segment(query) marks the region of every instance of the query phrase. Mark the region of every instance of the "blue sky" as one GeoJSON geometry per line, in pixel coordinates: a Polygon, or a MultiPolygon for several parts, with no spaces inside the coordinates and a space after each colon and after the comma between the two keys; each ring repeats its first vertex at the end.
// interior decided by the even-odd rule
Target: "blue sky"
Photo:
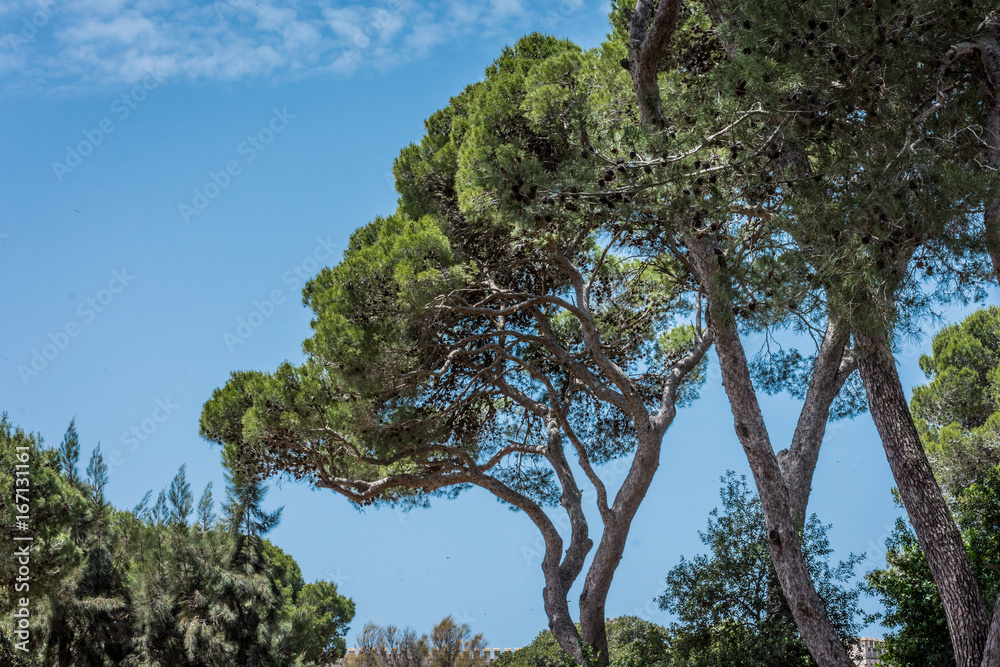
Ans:
{"type": "MultiPolygon", "coordinates": [[[[6,303],[0,326],[0,406],[14,422],[56,444],[75,415],[86,457],[98,441],[113,468],[108,494],[118,506],[133,506],[147,489],[162,489],[184,462],[193,488],[214,482],[218,499],[224,486],[218,452],[197,436],[201,405],[234,369],[272,369],[285,359],[298,360],[310,319],[298,293],[304,278],[336,259],[354,228],[396,207],[390,169],[399,148],[421,137],[424,119],[481,74],[503,45],[535,29],[595,47],[606,33],[607,2],[590,0],[517,0],[360,3],[230,0],[208,3],[160,0],[9,0],[0,5],[0,123],[5,135],[0,175],[0,272],[6,303]]],[[[307,579],[334,579],[359,609],[348,643],[365,621],[411,625],[421,633],[449,613],[485,634],[490,646],[521,647],[545,627],[536,532],[526,518],[510,512],[482,491],[406,514],[389,509],[360,513],[334,494],[289,484],[271,489],[269,504],[285,506],[283,522],[271,537],[298,560],[307,579]]],[[[728,469],[747,472],[715,365],[700,401],[681,412],[665,440],[662,467],[639,514],[607,607],[610,616],[634,613],[662,623],[670,620],[651,603],[678,557],[700,552],[697,533],[718,501],[718,478],[728,469]]],[[[821,454],[811,508],[834,527],[830,537],[839,554],[866,551],[881,563],[880,547],[898,513],[889,494],[892,479],[869,417],[833,426],[821,454]]],[[[779,397],[763,399],[776,450],[789,441],[797,412],[793,401],[779,397]]],[[[928,337],[902,348],[899,360],[905,387],[922,381],[916,358],[930,345],[928,337]]],[[[610,465],[601,474],[611,482],[622,474],[610,465]]]]}

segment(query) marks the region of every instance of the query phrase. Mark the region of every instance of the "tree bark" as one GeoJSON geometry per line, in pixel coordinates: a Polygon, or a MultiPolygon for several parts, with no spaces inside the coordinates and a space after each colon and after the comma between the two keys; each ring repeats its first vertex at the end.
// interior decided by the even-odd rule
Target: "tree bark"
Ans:
{"type": "Polygon", "coordinates": [[[830,320],[816,358],[810,382],[789,449],[779,452],[778,457],[781,470],[788,488],[791,511],[799,530],[804,526],[811,485],[829,417],[831,405],[842,388],[847,378],[854,369],[854,359],[845,359],[845,352],[850,339],[849,328],[843,323],[830,320]]]}
{"type": "Polygon", "coordinates": [[[772,447],[752,382],[743,347],[731,309],[719,295],[717,257],[710,246],[687,235],[684,240],[701,283],[709,298],[708,321],[714,337],[724,385],[733,412],[736,433],[743,447],[755,479],[765,517],[768,544],[775,570],[797,626],[810,652],[820,667],[855,667],[830,621],[809,574],[798,538],[796,522],[793,518],[788,489],[772,447]]]}
{"type": "Polygon", "coordinates": [[[951,638],[958,667],[981,667],[989,625],[987,612],[960,533],[947,507],[929,464],[911,416],[891,351],[888,333],[883,331],[875,334],[855,332],[859,368],[868,398],[869,406],[902,500],[926,558],[945,609],[951,638]]]}
{"type": "Polygon", "coordinates": [[[981,667],[1000,667],[1000,596],[999,594],[994,608],[992,620],[984,653],[981,667]]]}
{"type": "Polygon", "coordinates": [[[666,125],[658,83],[658,69],[660,60],[669,43],[678,21],[681,5],[681,0],[660,0],[654,12],[652,0],[638,0],[630,21],[629,45],[630,59],[628,66],[631,74],[639,108],[641,122],[645,126],[663,129],[666,125]]]}
{"type": "Polygon", "coordinates": [[[684,377],[700,363],[712,343],[711,335],[700,334],[692,350],[672,368],[664,387],[660,410],[652,416],[644,408],[637,414],[630,415],[636,430],[637,446],[630,468],[611,506],[602,508],[603,532],[585,581],[580,598],[580,617],[583,642],[592,648],[599,664],[608,665],[610,659],[606,628],[606,601],[614,575],[622,558],[633,520],[648,491],[659,465],[663,437],[676,415],[676,394],[684,377]]]}
{"type": "Polygon", "coordinates": [[[987,250],[993,266],[995,276],[1000,283],[1000,193],[996,192],[1000,188],[997,184],[997,178],[1000,178],[1000,90],[994,90],[988,97],[986,101],[988,105],[987,120],[985,131],[985,139],[987,150],[987,164],[994,174],[994,178],[989,188],[984,208],[984,222],[987,250]]]}
{"type": "Polygon", "coordinates": [[[647,432],[639,434],[639,444],[629,472],[610,509],[613,521],[605,523],[605,528],[586,578],[580,598],[580,617],[583,641],[593,649],[601,664],[606,664],[610,657],[606,631],[606,601],[614,575],[623,555],[631,525],[640,504],[648,490],[659,464],[663,432],[647,432]]]}

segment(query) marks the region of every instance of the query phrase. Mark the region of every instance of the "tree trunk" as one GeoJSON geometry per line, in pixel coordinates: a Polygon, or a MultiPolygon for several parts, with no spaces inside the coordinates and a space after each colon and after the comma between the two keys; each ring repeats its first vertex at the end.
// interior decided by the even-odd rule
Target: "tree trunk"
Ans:
{"type": "Polygon", "coordinates": [[[631,525],[637,511],[648,490],[659,464],[663,431],[659,429],[645,429],[637,435],[639,440],[631,467],[610,509],[611,520],[604,523],[604,530],[586,579],[580,598],[580,617],[583,641],[593,649],[595,657],[601,665],[608,665],[610,660],[606,629],[606,601],[614,575],[623,555],[631,525]]]}
{"type": "Polygon", "coordinates": [[[569,592],[558,580],[558,575],[554,576],[554,580],[550,580],[550,571],[545,571],[546,584],[543,590],[544,607],[549,621],[549,628],[560,647],[579,664],[583,665],[580,636],[569,612],[568,597],[569,592]]]}
{"type": "Polygon", "coordinates": [[[855,667],[830,621],[808,572],[797,534],[797,523],[793,516],[788,491],[772,448],[749,375],[742,346],[732,323],[724,333],[721,326],[714,329],[724,384],[733,411],[736,432],[744,448],[756,482],[764,513],[769,546],[776,573],[797,626],[813,657],[820,667],[855,667]]]}
{"type": "Polygon", "coordinates": [[[853,365],[846,369],[842,368],[846,347],[850,338],[848,326],[830,319],[816,358],[807,392],[789,449],[778,453],[780,467],[788,488],[791,511],[799,530],[804,526],[811,485],[829,417],[830,407],[843,386],[853,365]]]}
{"type": "Polygon", "coordinates": [[[994,178],[989,188],[984,208],[984,221],[987,250],[991,260],[996,278],[1000,283],[1000,196],[997,192],[997,173],[1000,168],[1000,90],[994,92],[985,100],[988,104],[987,120],[985,132],[985,140],[987,148],[987,164],[994,173],[994,178]]]}
{"type": "Polygon", "coordinates": [[[947,507],[927,459],[911,416],[895,365],[887,332],[882,331],[874,335],[855,333],[859,368],[867,394],[870,409],[901,497],[928,563],[946,612],[950,634],[958,667],[980,667],[988,632],[987,612],[960,533],[947,507]]]}
{"type": "Polygon", "coordinates": [[[981,667],[1000,667],[1000,596],[999,594],[993,612],[992,622],[985,648],[981,667]]]}
{"type": "Polygon", "coordinates": [[[722,288],[718,283],[718,261],[712,248],[707,244],[686,235],[685,242],[701,283],[709,298],[708,320],[713,333],[724,386],[733,412],[736,432],[745,452],[756,482],[765,518],[768,545],[776,573],[797,626],[811,654],[820,667],[855,667],[832,625],[809,574],[799,542],[796,522],[792,514],[788,489],[772,447],[752,382],[743,347],[732,312],[718,294],[722,288]]]}

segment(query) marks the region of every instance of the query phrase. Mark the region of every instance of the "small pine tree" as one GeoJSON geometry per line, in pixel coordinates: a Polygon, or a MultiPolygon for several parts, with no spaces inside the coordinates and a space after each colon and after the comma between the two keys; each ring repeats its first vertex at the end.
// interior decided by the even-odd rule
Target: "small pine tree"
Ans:
{"type": "Polygon", "coordinates": [[[213,484],[210,481],[206,486],[199,500],[197,507],[197,525],[202,532],[206,532],[211,529],[215,521],[216,516],[213,510],[214,506],[214,501],[212,493],[213,484]]]}
{"type": "Polygon", "coordinates": [[[190,489],[190,485],[186,479],[186,464],[182,464],[172,481],[167,496],[171,506],[170,516],[170,520],[177,525],[186,525],[188,517],[191,514],[193,506],[193,496],[190,489]]]}
{"type": "Polygon", "coordinates": [[[79,437],[75,425],[75,417],[71,420],[58,451],[58,459],[60,471],[65,478],[73,484],[79,484],[80,480],[77,468],[80,455],[80,448],[79,437]]]}
{"type": "Polygon", "coordinates": [[[101,453],[99,443],[92,453],[91,457],[86,470],[88,482],[88,487],[93,496],[94,501],[101,509],[105,504],[104,490],[109,480],[108,468],[101,453]]]}

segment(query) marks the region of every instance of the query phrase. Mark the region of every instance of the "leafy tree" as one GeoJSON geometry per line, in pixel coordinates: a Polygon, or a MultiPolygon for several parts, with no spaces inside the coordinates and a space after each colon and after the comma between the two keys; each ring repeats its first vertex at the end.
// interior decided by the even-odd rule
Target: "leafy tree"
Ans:
{"type": "Polygon", "coordinates": [[[503,653],[500,658],[492,663],[496,667],[566,667],[574,663],[571,657],[562,649],[550,630],[540,632],[531,643],[517,651],[510,654],[503,653]]]}
{"type": "MultiPolygon", "coordinates": [[[[292,652],[301,656],[307,662],[314,662],[318,664],[331,664],[343,658],[346,653],[346,643],[344,636],[355,613],[354,602],[339,593],[336,584],[324,580],[303,585],[295,601],[295,614],[304,620],[301,629],[297,630],[298,642],[292,652]]],[[[402,645],[393,648],[411,648],[410,643],[403,641],[402,645]]],[[[410,667],[407,665],[399,665],[393,667],[410,667]]]]}
{"type": "Polygon", "coordinates": [[[651,667],[668,664],[671,656],[671,641],[668,631],[661,626],[644,619],[632,616],[625,616],[612,619],[608,624],[609,647],[612,667],[651,667]]]}
{"type": "Polygon", "coordinates": [[[47,596],[44,615],[46,640],[42,659],[44,663],[60,666],[103,667],[106,660],[121,663],[129,653],[132,635],[132,620],[129,613],[130,597],[120,539],[113,526],[113,508],[105,502],[104,492],[108,479],[108,470],[98,446],[92,452],[86,471],[86,482],[80,485],[86,497],[85,511],[78,518],[71,532],[72,539],[85,555],[84,563],[47,596]]]}
{"type": "Polygon", "coordinates": [[[189,484],[186,479],[186,463],[179,469],[169,488],[167,498],[171,506],[170,513],[171,521],[179,525],[185,525],[193,507],[193,498],[189,484]]]}
{"type": "Polygon", "coordinates": [[[709,344],[672,260],[632,254],[620,234],[599,226],[608,214],[594,197],[594,222],[557,208],[553,195],[529,184],[549,172],[582,192],[592,174],[591,152],[585,155],[558,136],[565,124],[585,133],[613,126],[615,118],[597,118],[581,105],[587,86],[602,85],[616,72],[567,42],[532,34],[502,53],[480,84],[475,84],[429,120],[422,144],[405,149],[394,167],[403,198],[399,213],[356,230],[341,263],[325,270],[305,287],[304,298],[316,314],[304,366],[282,365],[274,374],[238,373],[204,405],[201,433],[270,474],[285,473],[335,491],[360,505],[378,502],[420,505],[432,494],[453,494],[471,485],[481,486],[530,517],[544,537],[544,602],[553,632],[567,652],[582,659],[581,641],[607,662],[604,604],[634,516],[653,479],[664,436],[679,408],[695,398],[709,344]],[[602,529],[580,596],[580,630],[574,625],[566,598],[595,546],[584,510],[581,482],[594,486],[602,529]],[[619,489],[606,489],[594,467],[622,455],[632,457],[628,475],[619,489]],[[565,542],[544,507],[561,504],[571,523],[565,542]],[[583,479],[568,461],[578,460],[583,479]]]}
{"type": "Polygon", "coordinates": [[[612,36],[589,54],[560,41],[530,35],[502,54],[486,75],[428,121],[424,141],[403,151],[395,167],[400,210],[356,232],[343,262],[312,281],[303,295],[316,314],[306,365],[281,367],[274,374],[239,373],[205,405],[202,433],[258,461],[264,473],[283,472],[335,490],[357,502],[422,503],[427,495],[479,484],[530,515],[547,540],[545,607],[560,646],[582,661],[581,641],[607,661],[603,603],[638,501],[644,495],[664,432],[684,397],[678,376],[694,378],[705,349],[714,342],[735,423],[763,503],[769,553],[796,624],[819,665],[851,665],[812,580],[799,540],[818,454],[832,406],[856,366],[901,495],[938,584],[962,667],[978,667],[1000,641],[1000,620],[992,626],[961,541],[923,451],[892,357],[893,341],[916,330],[929,309],[952,298],[979,298],[989,273],[985,234],[995,225],[992,162],[998,153],[970,119],[981,117],[992,92],[993,7],[975,0],[960,9],[925,0],[881,0],[844,5],[823,0],[780,5],[765,0],[684,3],[679,0],[621,0],[612,6],[612,36]],[[816,352],[795,431],[788,449],[775,453],[759,404],[741,335],[784,330],[815,336],[816,352]],[[629,453],[636,464],[616,503],[595,483],[604,530],[585,580],[577,632],[564,599],[592,547],[558,439],[572,444],[586,476],[593,464],[629,453]],[[555,501],[566,507],[574,530],[566,547],[543,517],[542,504],[555,501]],[[949,63],[977,55],[975,72],[949,72],[949,63]]]}
{"type": "Polygon", "coordinates": [[[227,500],[223,507],[224,521],[232,541],[228,551],[218,589],[222,610],[222,628],[225,639],[234,646],[233,660],[238,664],[253,667],[267,667],[280,664],[280,657],[275,650],[280,631],[281,590],[268,562],[263,536],[272,530],[280,520],[281,509],[268,512],[261,507],[266,494],[266,487],[257,479],[252,471],[238,466],[233,459],[227,459],[227,500]]]}
{"type": "Polygon", "coordinates": [[[14,648],[12,643],[26,640],[8,633],[16,626],[11,615],[22,597],[29,599],[33,633],[27,646],[33,655],[44,649],[45,638],[37,620],[44,618],[47,600],[66,585],[85,560],[85,552],[70,538],[70,534],[86,513],[86,501],[78,488],[61,474],[62,463],[58,452],[43,447],[41,438],[14,426],[5,413],[0,418],[0,502],[2,543],[0,547],[0,585],[11,594],[0,597],[0,616],[3,620],[3,642],[10,642],[10,651],[27,661],[23,652],[14,648]],[[32,578],[30,582],[18,582],[18,558],[16,553],[23,545],[22,537],[31,537],[30,550],[32,578]],[[20,477],[31,481],[28,495],[29,519],[24,526],[18,523],[19,507],[23,502],[15,496],[16,489],[25,487],[17,482],[20,477]]]}
{"type": "Polygon", "coordinates": [[[212,482],[208,482],[199,500],[197,507],[197,526],[202,532],[206,532],[212,528],[215,522],[214,503],[212,492],[212,482]]]}
{"type": "MultiPolygon", "coordinates": [[[[678,620],[670,626],[673,665],[792,665],[815,664],[789,615],[779,611],[782,604],[780,589],[773,590],[776,580],[767,545],[767,528],[760,500],[747,486],[746,479],[730,472],[722,478],[722,509],[713,509],[706,529],[699,537],[711,554],[681,560],[667,575],[667,590],[657,599],[661,608],[676,615],[678,620]]],[[[822,524],[814,513],[805,524],[802,535],[803,552],[819,594],[843,644],[848,647],[855,643],[859,624],[858,589],[846,587],[862,557],[854,555],[832,567],[828,561],[832,551],[827,538],[829,526],[822,524]]]]}
{"type": "MultiPolygon", "coordinates": [[[[1000,614],[992,627],[955,527],[922,451],[891,354],[894,336],[911,332],[932,304],[954,298],[981,297],[987,254],[977,214],[989,201],[986,184],[995,179],[975,165],[983,150],[977,138],[975,148],[958,137],[982,134],[966,123],[983,98],[978,74],[943,87],[948,62],[963,49],[955,43],[976,32],[981,54],[996,28],[991,5],[972,2],[967,10],[953,11],[935,2],[873,2],[843,8],[827,2],[807,2],[780,9],[773,3],[709,3],[713,29],[704,46],[714,41],[725,56],[700,58],[710,84],[728,80],[737,108],[761,108],[763,133],[731,143],[728,163],[737,187],[726,192],[726,174],[719,174],[716,187],[692,188],[694,210],[674,224],[709,304],[709,322],[741,441],[749,455],[769,525],[774,526],[772,556],[796,621],[814,656],[823,664],[849,664],[846,655],[827,652],[832,642],[798,558],[782,498],[786,494],[754,393],[739,335],[739,321],[776,311],[766,305],[781,292],[740,274],[755,265],[758,275],[781,275],[781,267],[762,272],[773,259],[794,270],[789,286],[820,297],[830,320],[849,327],[868,400],[901,494],[943,597],[960,663],[972,667],[1000,649],[1000,614]],[[738,168],[741,162],[759,171],[759,179],[738,168]],[[737,242],[758,239],[748,253],[737,242]],[[928,95],[937,90],[937,100],[927,109],[928,95]],[[944,62],[941,68],[923,66],[929,62],[944,62]],[[926,276],[937,276],[927,291],[926,276]]],[[[655,72],[663,60],[645,52],[662,52],[663,33],[649,26],[653,3],[638,2],[627,18],[630,57],[622,64],[633,73],[636,100],[647,109],[642,120],[650,132],[670,135],[655,72]]],[[[680,2],[660,3],[655,10],[676,24],[680,2]]],[[[780,300],[778,310],[786,307],[798,318],[798,303],[780,300]]]]}
{"type": "Polygon", "coordinates": [[[945,489],[954,492],[979,480],[1000,462],[1000,308],[993,307],[975,312],[960,323],[946,327],[934,337],[931,355],[921,357],[920,364],[930,381],[927,385],[914,388],[911,406],[924,445],[936,474],[945,489]]]}
{"type": "Polygon", "coordinates": [[[71,484],[78,484],[80,480],[77,469],[80,453],[80,448],[79,437],[75,425],[75,416],[70,422],[59,449],[58,458],[60,471],[71,484]]]}
{"type": "Polygon", "coordinates": [[[471,630],[467,624],[457,625],[449,614],[432,629],[430,637],[432,652],[430,667],[479,667],[485,663],[482,657],[482,651],[485,647],[485,641],[482,634],[477,634],[473,636],[471,630]]]}
{"type": "MultiPolygon", "coordinates": [[[[0,598],[0,662],[19,666],[166,665],[173,667],[230,667],[241,656],[271,656],[273,665],[304,667],[334,662],[344,655],[344,636],[355,606],[329,582],[304,583],[296,561],[261,536],[272,514],[259,509],[263,488],[231,483],[231,504],[243,512],[242,531],[250,526],[258,539],[245,539],[238,559],[235,536],[214,526],[211,492],[202,495],[198,527],[187,525],[192,501],[183,466],[154,506],[149,508],[150,492],[130,511],[118,510],[105,501],[106,467],[98,449],[92,453],[85,480],[69,481],[58,450],[42,448],[40,439],[13,427],[4,415],[0,420],[0,492],[13,499],[20,464],[26,466],[31,481],[29,533],[33,537],[30,591],[21,591],[31,599],[31,636],[28,654],[13,647],[20,637],[10,634],[17,596],[0,598]],[[258,622],[257,633],[241,634],[239,628],[258,622]]],[[[17,577],[13,537],[23,532],[16,522],[16,504],[0,503],[6,537],[0,575],[12,591],[17,577]]]]}

